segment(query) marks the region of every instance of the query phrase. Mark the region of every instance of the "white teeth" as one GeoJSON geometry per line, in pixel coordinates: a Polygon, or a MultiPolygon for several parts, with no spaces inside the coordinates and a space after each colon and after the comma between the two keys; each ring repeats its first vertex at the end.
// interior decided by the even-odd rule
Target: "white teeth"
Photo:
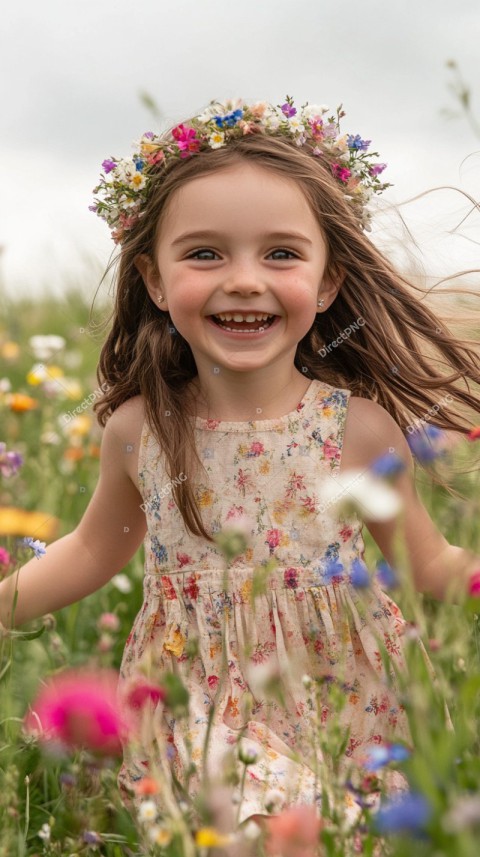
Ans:
{"type": "Polygon", "coordinates": [[[217,314],[216,317],[223,321],[230,321],[241,322],[243,321],[250,322],[267,320],[270,316],[266,314],[239,314],[217,314]]]}

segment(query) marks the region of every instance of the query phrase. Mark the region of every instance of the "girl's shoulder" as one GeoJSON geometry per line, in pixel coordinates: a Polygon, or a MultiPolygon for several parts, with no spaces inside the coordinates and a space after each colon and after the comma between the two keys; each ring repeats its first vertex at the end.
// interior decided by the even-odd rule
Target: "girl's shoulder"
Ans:
{"type": "Polygon", "coordinates": [[[386,409],[372,400],[351,395],[349,399],[344,430],[342,455],[340,468],[342,472],[351,469],[361,469],[369,467],[374,460],[387,452],[393,452],[400,456],[408,466],[413,466],[411,452],[405,437],[400,427],[386,409]]]}
{"type": "Polygon", "coordinates": [[[109,418],[107,423],[109,430],[116,434],[123,448],[125,469],[135,487],[139,490],[138,477],[138,464],[141,436],[145,418],[145,410],[144,399],[140,394],[126,401],[115,410],[109,418]]]}

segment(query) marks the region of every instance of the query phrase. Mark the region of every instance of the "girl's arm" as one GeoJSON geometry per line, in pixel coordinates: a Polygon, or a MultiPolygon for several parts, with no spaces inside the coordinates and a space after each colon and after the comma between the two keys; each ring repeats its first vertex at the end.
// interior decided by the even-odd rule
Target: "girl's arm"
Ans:
{"type": "MultiPolygon", "coordinates": [[[[399,518],[383,522],[364,520],[366,526],[389,564],[394,568],[397,563],[396,539],[401,539],[417,590],[427,592],[439,599],[443,599],[451,588],[453,594],[468,590],[468,584],[471,574],[480,568],[480,558],[468,550],[450,544],[436,527],[417,494],[414,477],[414,463],[409,446],[399,426],[386,410],[375,402],[351,396],[345,428],[344,449],[349,450],[347,468],[367,468],[378,457],[392,449],[404,462],[407,468],[396,479],[393,487],[402,496],[403,508],[399,518]]],[[[346,468],[342,457],[342,469],[346,468]]]]}
{"type": "Polygon", "coordinates": [[[20,625],[34,618],[59,609],[80,599],[100,588],[127,564],[142,542],[146,532],[145,514],[140,507],[142,499],[127,472],[126,465],[127,440],[125,435],[123,406],[109,418],[102,437],[99,480],[91,500],[79,524],[74,531],[47,546],[46,554],[39,559],[33,558],[0,584],[0,620],[5,626],[20,625]],[[12,615],[12,606],[16,587],[19,591],[14,617],[12,615]]]}

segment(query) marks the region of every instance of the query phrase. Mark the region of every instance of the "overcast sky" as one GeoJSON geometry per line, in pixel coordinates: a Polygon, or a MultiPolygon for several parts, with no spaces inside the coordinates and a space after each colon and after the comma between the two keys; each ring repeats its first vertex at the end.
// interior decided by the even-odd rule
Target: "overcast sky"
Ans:
{"type": "MultiPolygon", "coordinates": [[[[1,170],[0,243],[3,247],[1,270],[8,290],[39,292],[46,286],[58,292],[77,277],[94,291],[98,280],[93,274],[85,281],[85,259],[93,259],[99,267],[106,266],[112,247],[107,226],[88,210],[104,157],[131,155],[131,143],[147,130],[157,131],[200,111],[212,98],[238,97],[282,103],[287,93],[298,102],[325,103],[334,108],[342,101],[347,114],[342,129],[369,139],[389,167],[383,176],[395,185],[383,195],[383,203],[398,203],[437,185],[454,185],[480,198],[480,143],[464,118],[447,120],[441,108],[457,106],[447,87],[451,77],[444,63],[455,58],[473,92],[473,105],[480,117],[480,77],[479,72],[480,0],[362,0],[236,0],[138,0],[129,3],[124,0],[24,0],[8,4],[0,25],[0,76],[3,92],[0,120],[1,170]],[[155,121],[138,97],[141,91],[149,92],[162,110],[162,122],[155,121]]],[[[441,191],[401,210],[421,243],[428,272],[441,275],[462,267],[479,267],[480,214],[472,215],[456,237],[447,234],[468,210],[467,202],[452,191],[441,191]]],[[[387,248],[393,225],[383,216],[373,238],[387,248]]]]}

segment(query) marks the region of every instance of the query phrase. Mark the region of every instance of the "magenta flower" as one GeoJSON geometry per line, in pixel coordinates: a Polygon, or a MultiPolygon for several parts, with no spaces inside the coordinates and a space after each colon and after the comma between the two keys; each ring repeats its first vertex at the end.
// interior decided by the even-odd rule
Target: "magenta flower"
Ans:
{"type": "Polygon", "coordinates": [[[126,729],[118,708],[116,692],[117,684],[117,674],[110,670],[94,671],[80,670],[68,670],[51,678],[41,690],[25,718],[25,728],[30,733],[37,734],[42,743],[57,745],[72,749],[86,748],[101,755],[118,755],[122,753],[121,741],[126,729]]]}
{"type": "Polygon", "coordinates": [[[117,167],[117,166],[116,162],[110,159],[105,159],[102,163],[102,167],[107,174],[117,167]]]}
{"type": "Polygon", "coordinates": [[[177,145],[180,151],[180,157],[185,158],[190,156],[190,154],[198,152],[200,148],[201,142],[197,137],[195,129],[189,128],[182,124],[181,124],[172,130],[172,135],[177,142],[177,145]]]}
{"type": "Polygon", "coordinates": [[[10,568],[13,566],[14,562],[13,558],[5,548],[0,547],[0,579],[9,572],[10,568]]]}
{"type": "Polygon", "coordinates": [[[480,568],[472,573],[469,579],[469,583],[468,590],[470,596],[476,598],[480,598],[480,568]]]}
{"type": "Polygon", "coordinates": [[[351,176],[351,172],[348,168],[344,167],[337,163],[333,163],[331,166],[332,172],[335,178],[339,179],[341,182],[346,183],[351,176]]]}
{"type": "Polygon", "coordinates": [[[289,118],[295,115],[296,115],[297,111],[295,107],[291,104],[287,102],[281,106],[281,109],[284,114],[287,118],[289,118]]]}
{"type": "Polygon", "coordinates": [[[376,177],[377,176],[383,172],[387,166],[387,164],[385,163],[377,163],[369,168],[369,173],[372,177],[376,177]]]}
{"type": "Polygon", "coordinates": [[[131,708],[138,710],[143,709],[149,701],[155,706],[160,702],[165,701],[166,695],[165,690],[158,686],[145,681],[140,681],[129,689],[125,696],[125,703],[131,708]]]}

